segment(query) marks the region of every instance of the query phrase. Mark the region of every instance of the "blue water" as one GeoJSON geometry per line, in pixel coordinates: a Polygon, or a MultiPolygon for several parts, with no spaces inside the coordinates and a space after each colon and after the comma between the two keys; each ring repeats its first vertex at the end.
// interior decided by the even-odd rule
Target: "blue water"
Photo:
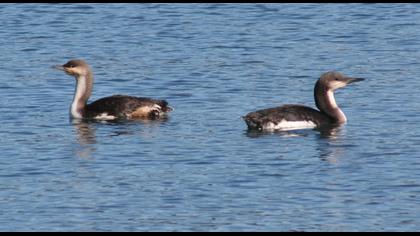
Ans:
{"type": "Polygon", "coordinates": [[[0,231],[420,231],[420,96],[420,5],[409,4],[62,4],[0,4],[0,231]],[[315,106],[312,95],[315,81],[325,71],[336,70],[350,76],[363,77],[367,80],[338,91],[335,97],[348,118],[348,124],[330,133],[308,130],[268,134],[249,133],[240,117],[250,111],[291,103],[315,106]],[[165,122],[71,123],[68,113],[75,83],[74,79],[49,67],[82,57],[93,67],[96,84],[90,101],[116,93],[167,99],[175,110],[165,122]]]}

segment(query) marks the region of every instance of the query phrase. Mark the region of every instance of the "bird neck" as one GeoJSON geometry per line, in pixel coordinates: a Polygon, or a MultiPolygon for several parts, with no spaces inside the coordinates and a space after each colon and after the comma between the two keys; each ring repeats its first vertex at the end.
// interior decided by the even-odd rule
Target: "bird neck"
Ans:
{"type": "Polygon", "coordinates": [[[74,94],[73,101],[71,105],[70,111],[72,119],[73,118],[83,118],[84,110],[88,100],[91,94],[93,86],[93,76],[91,72],[90,72],[86,75],[80,75],[76,77],[76,88],[74,94]]]}
{"type": "Polygon", "coordinates": [[[314,93],[316,105],[321,112],[325,114],[329,117],[336,123],[346,123],[347,119],[345,115],[341,109],[338,106],[335,100],[334,93],[332,90],[323,85],[318,81],[315,86],[314,93]]]}

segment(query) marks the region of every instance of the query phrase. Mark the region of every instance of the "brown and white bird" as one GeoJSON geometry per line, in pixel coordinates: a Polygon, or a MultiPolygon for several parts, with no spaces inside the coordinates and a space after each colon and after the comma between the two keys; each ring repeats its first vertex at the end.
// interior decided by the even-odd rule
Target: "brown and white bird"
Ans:
{"type": "Polygon", "coordinates": [[[165,116],[169,112],[173,110],[165,100],[159,100],[148,98],[123,95],[115,95],[102,98],[87,105],[88,100],[91,95],[93,87],[93,74],[89,65],[84,60],[69,60],[66,64],[53,66],[53,68],[64,71],[68,75],[75,77],[76,81],[76,87],[72,103],[70,109],[70,117],[76,119],[91,119],[104,120],[127,119],[159,119],[165,116]]]}
{"type": "Polygon", "coordinates": [[[328,125],[338,125],[346,123],[347,119],[344,113],[338,106],[334,97],[334,91],[347,85],[356,82],[364,80],[363,78],[358,78],[348,77],[338,72],[331,71],[321,75],[320,79],[315,83],[314,93],[315,101],[319,111],[309,107],[301,105],[288,105],[260,110],[249,113],[245,116],[243,118],[250,130],[270,131],[281,130],[290,130],[310,128],[317,128],[328,125]]]}

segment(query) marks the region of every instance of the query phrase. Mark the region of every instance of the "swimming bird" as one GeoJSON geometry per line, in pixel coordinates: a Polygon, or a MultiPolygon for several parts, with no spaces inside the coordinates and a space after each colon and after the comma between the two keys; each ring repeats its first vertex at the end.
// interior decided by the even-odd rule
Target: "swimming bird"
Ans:
{"type": "Polygon", "coordinates": [[[69,60],[66,64],[53,66],[53,68],[60,70],[71,76],[75,77],[76,81],[76,88],[74,94],[73,100],[70,107],[70,114],[71,118],[78,119],[114,120],[117,119],[150,119],[154,120],[164,117],[169,112],[173,110],[165,100],[159,100],[143,97],[139,97],[123,95],[115,95],[102,98],[87,105],[88,100],[91,95],[93,87],[93,74],[89,65],[83,60],[69,60]]]}
{"type": "Polygon", "coordinates": [[[315,102],[318,110],[302,105],[293,105],[289,104],[278,107],[264,109],[248,113],[246,116],[242,117],[250,130],[268,131],[283,130],[290,130],[310,128],[317,128],[329,125],[340,125],[347,122],[347,118],[336,102],[334,96],[334,91],[347,85],[356,82],[364,80],[363,78],[359,78],[349,77],[335,71],[331,71],[322,74],[315,84],[314,93],[315,102]]]}

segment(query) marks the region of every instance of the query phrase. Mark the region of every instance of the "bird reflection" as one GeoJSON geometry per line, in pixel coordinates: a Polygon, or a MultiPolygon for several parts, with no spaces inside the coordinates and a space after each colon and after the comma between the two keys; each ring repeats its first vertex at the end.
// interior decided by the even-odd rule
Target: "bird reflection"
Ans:
{"type": "Polygon", "coordinates": [[[314,130],[319,132],[321,138],[334,139],[338,137],[341,126],[329,125],[331,126],[326,126],[321,128],[311,129],[286,130],[266,131],[255,130],[249,129],[246,130],[246,136],[250,137],[251,138],[256,138],[261,137],[267,135],[278,135],[284,137],[305,137],[312,133],[314,130]]]}
{"type": "Polygon", "coordinates": [[[84,122],[80,120],[72,120],[72,124],[75,128],[77,135],[76,139],[80,146],[75,152],[77,157],[83,159],[92,159],[92,155],[96,150],[95,146],[92,144],[96,144],[96,139],[95,130],[92,123],[86,122],[84,122]]]}
{"type": "Polygon", "coordinates": [[[93,144],[97,143],[96,142],[95,130],[91,123],[82,121],[80,120],[72,120],[72,123],[75,128],[76,128],[77,136],[78,143],[82,145],[93,144]]]}
{"type": "Polygon", "coordinates": [[[307,132],[307,130],[300,130],[286,131],[282,131],[280,130],[272,132],[273,131],[267,131],[252,130],[248,129],[246,132],[246,136],[247,136],[250,138],[257,138],[262,137],[268,135],[278,135],[284,137],[303,137],[308,135],[304,132],[307,132]]]}
{"type": "Polygon", "coordinates": [[[169,119],[153,120],[144,120],[122,121],[98,121],[80,120],[72,119],[71,123],[75,129],[76,133],[76,140],[79,145],[77,150],[75,151],[77,158],[88,159],[93,159],[92,156],[96,150],[97,139],[96,130],[99,127],[109,131],[108,137],[112,137],[130,135],[137,135],[142,138],[147,140],[155,137],[159,130],[160,125],[169,119]],[[104,125],[105,126],[111,126],[111,129],[105,129],[104,125]],[[146,128],[144,129],[139,129],[138,126],[146,128]]]}
{"type": "Polygon", "coordinates": [[[345,152],[345,148],[341,144],[343,140],[344,134],[344,128],[337,126],[335,127],[331,127],[327,129],[319,130],[320,134],[319,139],[317,139],[318,144],[319,158],[324,161],[326,161],[332,164],[337,164],[342,157],[344,156],[345,152]]]}
{"type": "Polygon", "coordinates": [[[307,137],[313,135],[315,131],[316,137],[317,146],[316,150],[320,159],[320,160],[329,162],[330,164],[338,163],[340,158],[344,156],[345,152],[345,146],[341,145],[343,138],[345,130],[343,126],[327,126],[322,128],[312,129],[290,130],[286,131],[264,132],[265,131],[247,130],[245,135],[250,138],[258,138],[263,137],[267,135],[276,135],[287,138],[292,138],[307,137]]]}

